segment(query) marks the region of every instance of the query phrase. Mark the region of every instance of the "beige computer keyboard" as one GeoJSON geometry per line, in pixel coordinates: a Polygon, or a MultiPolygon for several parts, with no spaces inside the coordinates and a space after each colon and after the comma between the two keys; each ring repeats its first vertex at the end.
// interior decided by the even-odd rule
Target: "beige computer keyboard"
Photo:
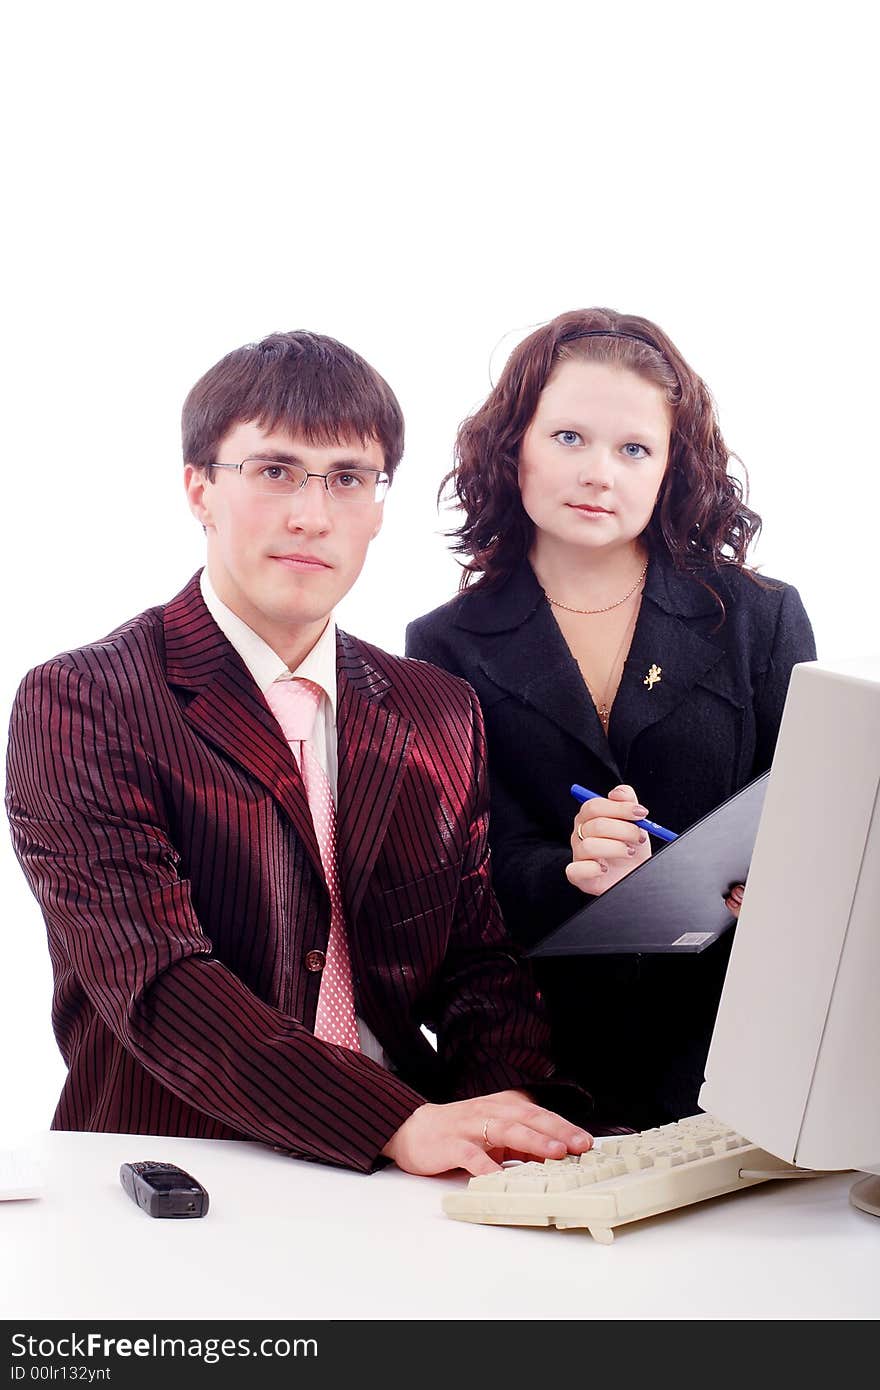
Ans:
{"type": "Polygon", "coordinates": [[[603,1140],[585,1155],[518,1164],[498,1172],[471,1178],[465,1191],[447,1194],[442,1208],[451,1217],[472,1222],[588,1229],[597,1242],[611,1244],[614,1227],[800,1170],[758,1148],[721,1121],[703,1114],[635,1134],[603,1140]]]}

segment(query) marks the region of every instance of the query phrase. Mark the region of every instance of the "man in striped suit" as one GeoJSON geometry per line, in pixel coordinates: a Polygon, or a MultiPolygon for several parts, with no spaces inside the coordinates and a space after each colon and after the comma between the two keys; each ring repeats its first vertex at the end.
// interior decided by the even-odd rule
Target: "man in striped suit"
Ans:
{"type": "Polygon", "coordinates": [[[257,1139],[293,1154],[370,1171],[386,1156],[410,1172],[491,1171],[506,1153],[554,1156],[589,1148],[590,1136],[536,1101],[577,1105],[577,1095],[554,1080],[546,1027],[529,977],[514,956],[489,885],[484,737],[478,703],[468,686],[427,664],[393,657],[334,628],[333,607],[355,581],[382,520],[382,499],[403,449],[399,404],[383,379],[356,354],[328,337],[281,333],[228,354],[195,385],[183,407],[184,478],[190,506],[207,534],[207,566],[171,602],[142,613],[96,644],[55,657],[26,676],[14,704],[9,747],[7,801],[16,851],[45,916],[55,979],[53,1024],[69,1073],[53,1123],[59,1128],[257,1139]],[[437,1035],[436,1053],[422,1033],[423,1023],[437,1035]]]}

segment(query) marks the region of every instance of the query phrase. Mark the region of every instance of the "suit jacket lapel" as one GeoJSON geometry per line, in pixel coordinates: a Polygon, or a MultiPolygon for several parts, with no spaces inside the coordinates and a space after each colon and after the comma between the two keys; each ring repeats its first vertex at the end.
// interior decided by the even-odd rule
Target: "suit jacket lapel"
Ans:
{"type": "Polygon", "coordinates": [[[710,594],[693,579],[676,575],[664,566],[652,560],[631,647],[611,714],[610,734],[624,766],[632,743],[641,732],[663,718],[687,698],[694,685],[711,671],[723,654],[723,648],[700,635],[689,620],[720,614],[710,594]]]}
{"type": "Polygon", "coordinates": [[[619,777],[618,770],[595,707],[576,661],[572,656],[547,603],[532,618],[521,645],[514,636],[509,644],[481,664],[484,674],[498,686],[554,722],[568,734],[586,746],[609,770],[614,777],[619,777]]]}
{"type": "Polygon", "coordinates": [[[614,779],[620,782],[632,742],[642,731],[672,711],[721,659],[722,647],[699,634],[693,620],[705,620],[720,612],[711,595],[695,579],[675,573],[668,564],[652,559],[631,647],[611,714],[610,735],[614,750],[609,746],[590,695],[529,563],[524,560],[506,583],[494,592],[476,590],[464,595],[455,623],[468,630],[494,635],[493,651],[480,662],[482,672],[492,683],[550,719],[599,758],[614,779]]]}
{"type": "Polygon", "coordinates": [[[321,860],[305,790],[295,760],[277,722],[241,658],[216,625],[204,605],[197,575],[165,609],[166,669],[170,685],[192,692],[183,707],[184,718],[199,734],[255,778],[272,794],[293,824],[322,882],[321,860]]]}
{"type": "Polygon", "coordinates": [[[465,597],[458,623],[468,629],[499,634],[493,650],[480,664],[484,675],[496,686],[547,717],[582,744],[607,767],[613,779],[620,780],[620,774],[597,713],[578,666],[567,645],[529,563],[523,562],[503,587],[493,595],[477,591],[465,597]]]}
{"type": "Polygon", "coordinates": [[[339,876],[349,924],[354,922],[368,880],[387,830],[400,788],[414,725],[384,701],[391,682],[371,663],[367,649],[347,634],[337,631],[337,691],[338,769],[337,852],[339,876]]]}

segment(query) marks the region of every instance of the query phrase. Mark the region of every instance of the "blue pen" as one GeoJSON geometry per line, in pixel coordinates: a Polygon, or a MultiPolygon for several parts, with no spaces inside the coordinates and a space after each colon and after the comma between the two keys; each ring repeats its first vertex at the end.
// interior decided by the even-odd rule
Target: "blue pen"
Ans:
{"type": "MultiPolygon", "coordinates": [[[[664,841],[671,842],[678,838],[677,834],[647,819],[632,822],[652,835],[664,841]]],[[[600,798],[600,794],[588,790],[575,783],[570,789],[573,796],[583,803],[588,800],[600,798]]]]}

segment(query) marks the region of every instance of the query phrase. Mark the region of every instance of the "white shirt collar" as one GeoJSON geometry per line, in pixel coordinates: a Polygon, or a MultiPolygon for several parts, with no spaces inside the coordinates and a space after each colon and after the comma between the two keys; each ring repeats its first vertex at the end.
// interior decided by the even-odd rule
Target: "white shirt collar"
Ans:
{"type": "Polygon", "coordinates": [[[278,654],[217,596],[205,566],[201,573],[200,584],[202,596],[210,614],[223,634],[238,653],[264,696],[275,680],[297,677],[308,679],[319,685],[328,697],[335,718],[337,699],[336,644],[336,626],[331,614],[320,637],[298,667],[291,672],[278,654]]]}

